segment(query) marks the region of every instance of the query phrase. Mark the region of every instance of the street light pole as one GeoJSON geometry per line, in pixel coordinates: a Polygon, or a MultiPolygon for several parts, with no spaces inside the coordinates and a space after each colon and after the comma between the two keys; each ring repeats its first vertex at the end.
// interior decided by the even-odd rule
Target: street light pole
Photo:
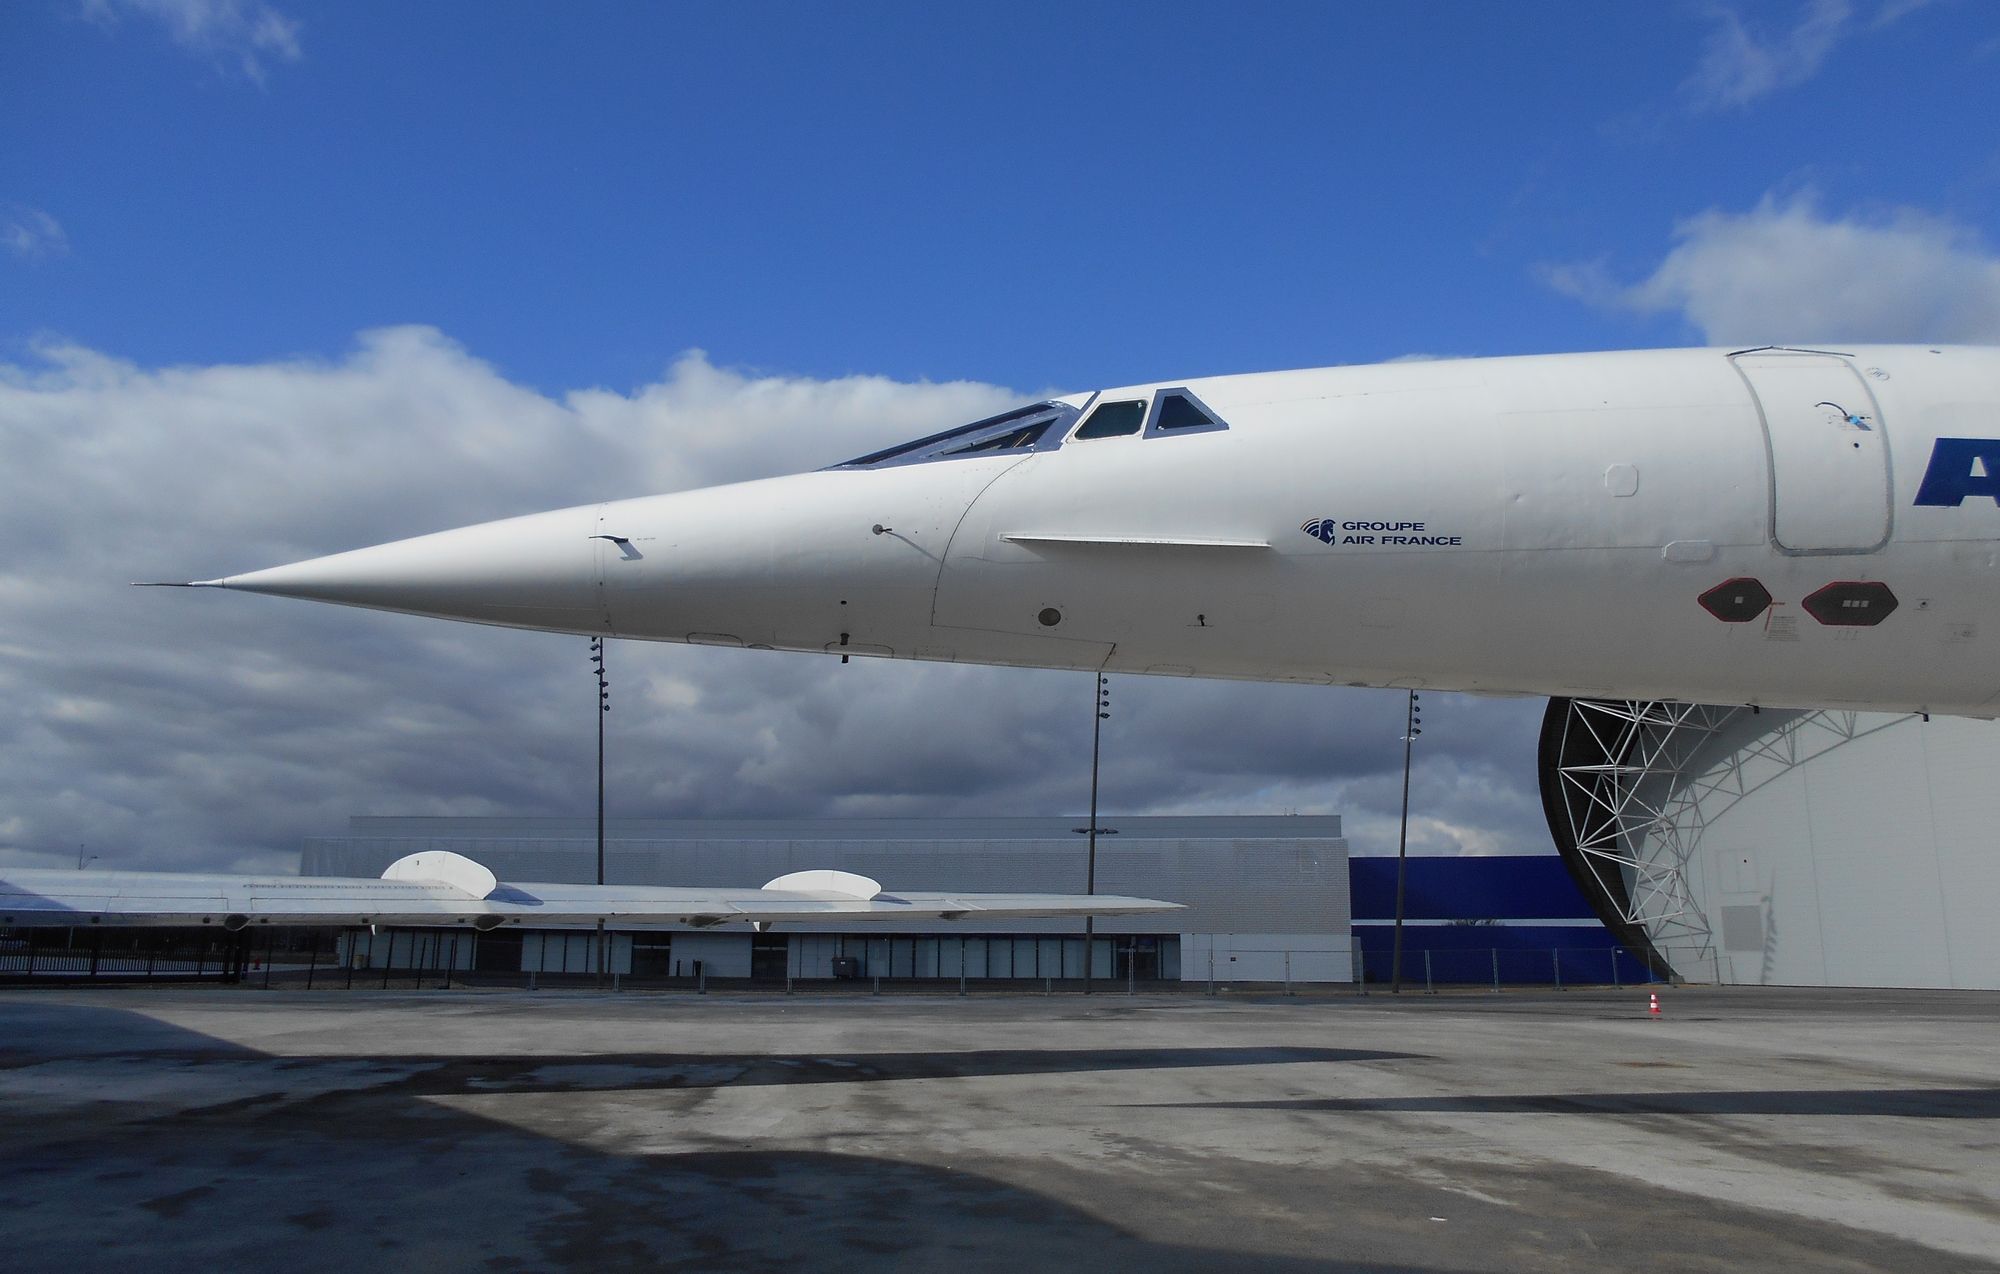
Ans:
{"type": "MultiPolygon", "coordinates": [[[[1093,717],[1093,742],[1088,839],[1086,895],[1095,895],[1095,862],[1098,827],[1099,767],[1101,752],[1101,723],[1109,717],[1108,678],[1098,673],[1095,678],[1093,717]]],[[[1094,953],[1094,914],[1086,914],[1086,942],[1084,954],[1084,994],[1091,994],[1094,953]]]]}
{"type": "MultiPolygon", "coordinates": [[[[597,708],[597,790],[596,813],[596,885],[605,885],[605,718],[609,710],[608,684],[605,661],[605,639],[594,636],[591,640],[591,660],[594,668],[598,691],[597,708]]],[[[596,967],[598,986],[603,986],[606,970],[604,921],[601,917],[597,924],[596,967]]]]}
{"type": "Polygon", "coordinates": [[[1405,752],[1403,776],[1401,824],[1399,842],[1392,963],[1392,994],[1399,994],[1402,980],[1402,966],[1410,779],[1414,738],[1421,734],[1418,695],[1413,688],[1408,693],[1406,713],[1405,752]]]}
{"type": "MultiPolygon", "coordinates": [[[[86,855],[86,844],[80,842],[78,854],[77,870],[81,871],[85,869],[88,861],[93,861],[100,855],[86,855]]],[[[73,948],[75,931],[72,927],[66,931],[65,950],[73,948]]]]}

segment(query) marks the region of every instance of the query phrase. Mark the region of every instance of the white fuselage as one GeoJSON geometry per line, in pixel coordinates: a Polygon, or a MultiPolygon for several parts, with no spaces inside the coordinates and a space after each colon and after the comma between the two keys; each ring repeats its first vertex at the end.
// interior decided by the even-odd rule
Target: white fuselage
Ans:
{"type": "Polygon", "coordinates": [[[1133,434],[819,472],[513,519],[212,582],[231,587],[507,625],[671,641],[977,663],[1281,681],[1994,715],[2000,706],[2000,451],[2000,415],[2000,350],[1958,347],[1858,347],[1842,352],[1685,350],[1404,363],[1165,382],[1061,400],[1082,410],[1183,388],[1225,427],[1133,434]]]}

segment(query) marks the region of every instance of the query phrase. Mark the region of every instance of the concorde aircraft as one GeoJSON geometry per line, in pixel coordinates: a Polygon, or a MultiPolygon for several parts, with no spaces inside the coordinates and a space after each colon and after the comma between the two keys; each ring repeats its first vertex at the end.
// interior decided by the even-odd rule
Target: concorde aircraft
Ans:
{"type": "MultiPolygon", "coordinates": [[[[533,514],[193,584],[499,625],[703,645],[1147,674],[1575,697],[2000,716],[2000,349],[1863,345],[1844,349],[1701,349],[1416,362],[1167,381],[1063,396],[794,476],[533,514]]],[[[776,881],[757,897],[559,898],[545,885],[540,915],[775,920],[801,915],[798,882],[776,881]]],[[[432,897],[413,912],[460,923],[517,921],[512,897],[475,863],[392,868],[391,892],[432,897]]],[[[82,897],[70,891],[40,914],[182,914],[157,882],[82,897]]],[[[202,912],[230,924],[298,912],[296,897],[239,881],[202,912]]],[[[872,881],[841,891],[820,882],[804,911],[879,914],[872,881]]],[[[1113,899],[988,900],[1007,914],[1108,913],[1113,899]]],[[[342,916],[395,910],[371,882],[352,882],[342,916]]],[[[964,913],[972,900],[903,895],[904,915],[964,913]]],[[[0,892],[0,913],[33,891],[0,892]]],[[[1168,905],[1123,898],[1129,912],[1168,905]]]]}
{"type": "Polygon", "coordinates": [[[1697,349],[1431,361],[1176,380],[1063,396],[795,476],[536,513],[196,584],[531,629],[719,646],[1177,676],[1995,716],[2000,697],[2000,348],[1860,345],[1843,349],[1697,349]]]}

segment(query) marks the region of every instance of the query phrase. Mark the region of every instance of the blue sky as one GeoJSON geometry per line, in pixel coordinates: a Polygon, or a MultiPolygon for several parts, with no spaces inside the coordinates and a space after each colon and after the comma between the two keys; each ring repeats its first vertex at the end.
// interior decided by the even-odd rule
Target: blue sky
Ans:
{"type": "MultiPolygon", "coordinates": [[[[130,578],[206,578],[520,512],[814,467],[972,418],[1044,390],[1379,359],[1666,345],[1885,340],[2000,342],[2000,14],[1985,0],[1769,0],[1765,3],[742,4],[303,3],[298,0],[17,0],[0,4],[0,845],[0,863],[73,864],[80,844],[117,866],[282,868],[350,813],[580,814],[592,807],[595,700],[581,641],[261,599],[126,588],[130,578]]],[[[611,812],[645,815],[1074,814],[1087,796],[1087,677],[615,642],[611,812]]],[[[1105,748],[1108,813],[1341,812],[1357,853],[1394,851],[1401,781],[1401,694],[1117,677],[1105,748]]],[[[1535,852],[1548,846],[1532,764],[1540,703],[1437,695],[1428,706],[1411,797],[1417,853],[1535,852]]]]}
{"type": "Polygon", "coordinates": [[[1810,188],[1839,213],[1909,205],[1983,232],[1995,224],[2000,168],[2000,13],[1982,3],[1747,6],[1740,20],[1696,4],[1090,5],[221,5],[247,23],[266,10],[294,24],[294,58],[227,33],[177,40],[176,0],[137,4],[13,3],[0,14],[0,198],[54,217],[68,241],[61,257],[0,264],[0,338],[15,348],[46,331],[149,364],[239,361],[345,351],[359,329],[414,321],[437,326],[513,377],[545,389],[642,384],[683,348],[704,348],[716,361],[823,377],[856,372],[1041,388],[1439,352],[1497,353],[1691,342],[1701,337],[1676,313],[1610,316],[1546,285],[1540,266],[1601,259],[1621,278],[1652,269],[1682,218],[1810,188]],[[1803,68],[1737,103],[1693,80],[1731,20],[1803,68]],[[1809,28],[1823,11],[1848,14],[1820,51],[1809,28]]]}

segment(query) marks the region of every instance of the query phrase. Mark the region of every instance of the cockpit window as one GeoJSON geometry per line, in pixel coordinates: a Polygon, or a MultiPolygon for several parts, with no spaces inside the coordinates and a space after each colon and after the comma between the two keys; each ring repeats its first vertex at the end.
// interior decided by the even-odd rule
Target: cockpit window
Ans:
{"type": "Polygon", "coordinates": [[[1045,415],[1018,427],[971,443],[948,450],[943,454],[956,455],[987,451],[1001,451],[1016,450],[1033,447],[1054,422],[1055,417],[1045,415]]]}
{"type": "Polygon", "coordinates": [[[1143,426],[1147,405],[1144,400],[1106,402],[1097,406],[1072,436],[1073,441],[1132,435],[1138,433],[1143,426]]]}
{"type": "Polygon", "coordinates": [[[1020,408],[839,464],[833,468],[872,468],[926,462],[960,456],[1056,449],[1079,410],[1063,403],[1046,402],[1020,408]]]}
{"type": "Polygon", "coordinates": [[[1225,429],[1226,425],[1188,390],[1183,388],[1162,389],[1156,397],[1152,415],[1147,432],[1151,434],[1169,432],[1191,432],[1225,429]]]}

